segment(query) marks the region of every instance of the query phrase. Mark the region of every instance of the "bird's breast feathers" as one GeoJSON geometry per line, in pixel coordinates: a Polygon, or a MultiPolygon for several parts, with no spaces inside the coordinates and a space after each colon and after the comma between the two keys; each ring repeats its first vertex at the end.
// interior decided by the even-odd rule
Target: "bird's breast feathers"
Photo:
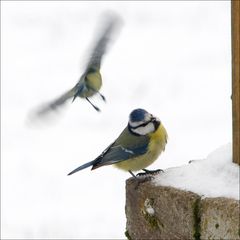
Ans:
{"type": "Polygon", "coordinates": [[[84,86],[83,90],[81,92],[80,97],[84,98],[93,96],[95,94],[99,91],[102,85],[102,80],[101,75],[99,71],[95,71],[93,72],[89,72],[84,78],[85,83],[84,86]]]}
{"type": "Polygon", "coordinates": [[[150,139],[147,152],[144,154],[128,160],[122,161],[118,163],[115,164],[116,167],[125,170],[129,171],[127,170],[137,171],[145,168],[152,164],[158,157],[162,151],[164,151],[166,143],[167,143],[167,133],[165,129],[161,123],[157,130],[153,133],[149,134],[150,135],[150,139]]]}
{"type": "Polygon", "coordinates": [[[88,87],[97,91],[99,91],[100,87],[101,89],[102,84],[102,80],[101,75],[99,71],[94,71],[96,72],[92,72],[88,74],[87,73],[86,79],[86,83],[88,87]]]}
{"type": "Polygon", "coordinates": [[[161,123],[160,125],[156,131],[152,133],[148,134],[150,135],[150,144],[149,142],[148,152],[152,152],[152,153],[157,155],[158,156],[161,152],[165,150],[165,144],[166,146],[168,136],[166,131],[163,125],[161,123]]]}

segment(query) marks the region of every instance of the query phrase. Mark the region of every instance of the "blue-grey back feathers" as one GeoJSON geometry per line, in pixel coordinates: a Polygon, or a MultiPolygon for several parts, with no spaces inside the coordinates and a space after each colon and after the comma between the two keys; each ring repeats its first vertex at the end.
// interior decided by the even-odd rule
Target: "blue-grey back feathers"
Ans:
{"type": "Polygon", "coordinates": [[[133,148],[126,148],[120,145],[115,146],[114,144],[108,151],[107,153],[102,156],[99,157],[95,160],[98,160],[93,166],[92,170],[93,169],[106,165],[110,165],[116,163],[133,158],[134,158],[147,152],[147,145],[142,146],[133,148]]]}
{"type": "Polygon", "coordinates": [[[113,143],[106,149],[104,151],[101,155],[94,160],[90,162],[84,164],[74,170],[67,175],[70,175],[88,167],[92,166],[92,170],[105,165],[110,165],[116,163],[133,158],[134,158],[147,152],[148,145],[147,144],[139,146],[139,147],[134,146],[133,148],[127,148],[120,145],[115,145],[115,143],[113,143]]]}

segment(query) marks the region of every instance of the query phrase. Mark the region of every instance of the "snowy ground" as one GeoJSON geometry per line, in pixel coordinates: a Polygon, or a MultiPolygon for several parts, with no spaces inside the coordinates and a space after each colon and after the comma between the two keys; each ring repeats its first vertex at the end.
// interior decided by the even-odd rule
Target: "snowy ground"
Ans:
{"type": "Polygon", "coordinates": [[[156,176],[154,180],[153,180],[156,185],[166,186],[170,186],[181,189],[194,192],[204,197],[225,197],[240,200],[239,189],[239,166],[232,162],[232,147],[231,143],[226,145],[221,147],[216,150],[208,155],[206,159],[193,161],[190,164],[178,167],[167,169],[162,173],[156,176]]]}
{"type": "Polygon", "coordinates": [[[230,23],[230,1],[156,2],[101,2],[27,1],[23,2],[3,1],[1,5],[1,98],[2,128],[1,155],[1,216],[2,238],[68,238],[124,238],[125,224],[125,181],[130,175],[111,167],[104,167],[92,172],[88,169],[68,177],[67,173],[79,165],[95,158],[115,139],[127,123],[129,112],[138,107],[144,108],[160,118],[168,131],[169,141],[166,150],[151,168],[168,168],[183,165],[194,159],[202,159],[219,146],[231,141],[231,58],[230,23]],[[103,110],[100,114],[94,111],[87,102],[78,100],[68,106],[58,117],[58,121],[39,127],[30,126],[25,122],[29,111],[40,104],[57,96],[75,84],[83,69],[88,48],[94,36],[99,15],[106,9],[115,10],[124,19],[124,26],[120,35],[103,61],[102,74],[104,79],[102,93],[107,97],[107,105],[97,97],[92,100],[103,110]]]}

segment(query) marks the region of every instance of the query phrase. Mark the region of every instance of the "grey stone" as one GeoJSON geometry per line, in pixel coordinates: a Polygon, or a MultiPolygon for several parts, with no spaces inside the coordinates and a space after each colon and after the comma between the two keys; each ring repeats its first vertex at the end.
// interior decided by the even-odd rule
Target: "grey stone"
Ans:
{"type": "Polygon", "coordinates": [[[204,240],[213,239],[218,240],[222,239],[227,240],[240,240],[240,215],[239,200],[224,198],[207,198],[203,199],[198,195],[194,193],[164,186],[154,186],[150,177],[137,179],[131,178],[126,181],[126,205],[125,209],[127,218],[126,235],[129,239],[152,239],[175,240],[175,239],[188,240],[192,239],[199,240],[204,240]]]}
{"type": "Polygon", "coordinates": [[[231,199],[225,198],[206,198],[201,201],[201,205],[200,209],[201,213],[201,239],[222,239],[233,240],[240,239],[240,216],[239,201],[231,199]]]}
{"type": "Polygon", "coordinates": [[[182,239],[194,239],[195,231],[195,219],[194,210],[200,198],[196,193],[189,192],[178,190],[171,187],[154,186],[149,179],[139,185],[136,179],[130,178],[132,179],[127,180],[126,189],[126,204],[127,228],[128,237],[132,239],[162,239],[167,240],[182,239]]]}

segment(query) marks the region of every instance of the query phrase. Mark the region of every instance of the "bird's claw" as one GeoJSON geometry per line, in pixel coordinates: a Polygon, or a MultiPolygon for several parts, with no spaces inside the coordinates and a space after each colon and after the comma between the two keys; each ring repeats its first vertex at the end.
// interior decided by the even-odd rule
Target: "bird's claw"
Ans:
{"type": "Polygon", "coordinates": [[[88,98],[87,96],[86,99],[92,106],[96,111],[100,112],[100,109],[91,102],[88,98]]]}
{"type": "Polygon", "coordinates": [[[161,169],[153,170],[141,169],[145,172],[138,173],[137,176],[142,176],[151,175],[155,175],[161,172],[165,172],[161,169]]]}
{"type": "Polygon", "coordinates": [[[100,95],[103,101],[106,102],[106,100],[105,96],[103,96],[102,94],[100,95]]]}
{"type": "Polygon", "coordinates": [[[98,107],[94,106],[94,109],[99,112],[101,111],[98,107]]]}

